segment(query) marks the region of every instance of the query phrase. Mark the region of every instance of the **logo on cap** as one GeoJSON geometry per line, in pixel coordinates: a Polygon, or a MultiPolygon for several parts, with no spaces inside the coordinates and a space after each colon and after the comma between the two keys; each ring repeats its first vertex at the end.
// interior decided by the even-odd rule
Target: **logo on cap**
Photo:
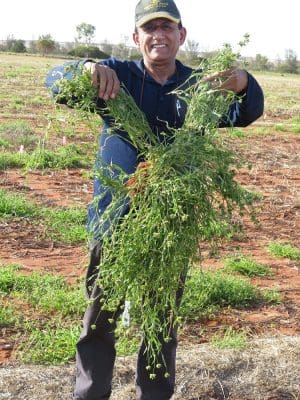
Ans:
{"type": "Polygon", "coordinates": [[[168,3],[160,1],[161,0],[151,0],[149,5],[145,6],[145,8],[144,9],[148,11],[149,10],[150,10],[161,7],[162,8],[164,8],[168,6],[168,3]]]}

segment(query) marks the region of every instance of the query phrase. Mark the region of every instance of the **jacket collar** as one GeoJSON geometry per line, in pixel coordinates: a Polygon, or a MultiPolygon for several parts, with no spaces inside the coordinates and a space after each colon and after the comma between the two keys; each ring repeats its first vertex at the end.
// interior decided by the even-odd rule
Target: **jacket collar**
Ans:
{"type": "MultiPolygon", "coordinates": [[[[183,64],[178,60],[176,60],[176,73],[168,80],[167,84],[173,84],[177,82],[184,82],[191,74],[193,70],[193,69],[183,64]]],[[[144,75],[145,68],[143,59],[139,60],[137,60],[130,63],[129,67],[132,72],[137,76],[142,78],[144,75]]],[[[146,75],[145,79],[149,81],[153,81],[155,82],[153,78],[147,74],[146,75]]]]}

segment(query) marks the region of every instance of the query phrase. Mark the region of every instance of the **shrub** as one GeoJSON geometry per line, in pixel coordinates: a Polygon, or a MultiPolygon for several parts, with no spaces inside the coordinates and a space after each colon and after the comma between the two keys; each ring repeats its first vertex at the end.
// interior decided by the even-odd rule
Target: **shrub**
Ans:
{"type": "Polygon", "coordinates": [[[98,47],[94,46],[91,46],[79,45],[68,52],[69,55],[84,58],[93,57],[91,58],[96,58],[100,59],[109,58],[109,55],[101,51],[98,47]]]}

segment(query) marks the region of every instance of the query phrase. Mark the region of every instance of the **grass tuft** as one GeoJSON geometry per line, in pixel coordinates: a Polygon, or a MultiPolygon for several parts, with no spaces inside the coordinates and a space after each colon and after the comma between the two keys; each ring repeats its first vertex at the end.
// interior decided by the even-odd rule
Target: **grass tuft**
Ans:
{"type": "Polygon", "coordinates": [[[226,272],[236,272],[249,277],[260,276],[269,276],[273,274],[269,267],[261,264],[248,257],[242,256],[237,257],[228,257],[224,262],[226,272]]]}
{"type": "Polygon", "coordinates": [[[235,330],[231,327],[230,327],[226,329],[224,333],[220,334],[219,333],[214,335],[211,340],[213,347],[217,348],[218,349],[244,349],[247,345],[247,337],[245,332],[243,331],[237,331],[235,330]]]}
{"type": "Polygon", "coordinates": [[[50,323],[41,329],[39,328],[33,328],[27,340],[18,348],[19,359],[25,363],[51,365],[60,365],[65,364],[71,360],[74,360],[76,344],[80,333],[80,328],[71,326],[65,327],[53,327],[50,323]]]}
{"type": "Polygon", "coordinates": [[[32,217],[37,216],[38,212],[36,205],[27,200],[22,196],[18,194],[10,193],[0,189],[0,218],[11,217],[32,217]]]}
{"type": "Polygon", "coordinates": [[[246,307],[254,304],[260,301],[261,296],[259,290],[246,280],[235,276],[228,275],[221,271],[216,272],[206,271],[202,271],[198,269],[193,269],[186,283],[186,286],[180,309],[180,315],[185,320],[197,320],[210,317],[222,307],[230,306],[235,307],[246,307]]]}
{"type": "Polygon", "coordinates": [[[78,207],[73,207],[62,209],[56,209],[37,205],[28,200],[20,194],[9,193],[0,189],[0,218],[18,217],[23,218],[33,218],[33,223],[37,221],[45,226],[45,237],[50,238],[53,240],[60,241],[67,243],[77,243],[82,242],[87,239],[87,234],[85,226],[86,220],[86,210],[78,207]]]}
{"type": "Polygon", "coordinates": [[[275,242],[269,244],[268,249],[272,256],[279,257],[287,258],[291,260],[294,260],[299,261],[300,259],[300,249],[290,244],[277,243],[275,242]]]}

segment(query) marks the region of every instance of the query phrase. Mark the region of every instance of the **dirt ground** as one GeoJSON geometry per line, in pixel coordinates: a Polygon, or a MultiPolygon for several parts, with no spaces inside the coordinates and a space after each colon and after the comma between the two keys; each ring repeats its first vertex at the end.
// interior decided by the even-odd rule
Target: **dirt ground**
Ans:
{"type": "MultiPolygon", "coordinates": [[[[246,350],[216,350],[207,344],[184,347],[179,350],[177,360],[177,383],[175,395],[171,400],[296,400],[300,398],[300,366],[299,362],[300,352],[300,337],[286,337],[278,339],[258,339],[251,342],[246,350]]],[[[10,365],[5,368],[0,368],[0,400],[71,400],[75,375],[74,364],[61,367],[49,367],[10,365]]],[[[111,400],[135,400],[134,376],[135,372],[135,356],[117,358],[113,384],[113,389],[111,400]]]]}
{"type": "MultiPolygon", "coordinates": [[[[203,268],[217,268],[221,266],[221,258],[238,252],[248,255],[272,268],[273,275],[266,278],[256,278],[252,281],[259,287],[277,289],[284,300],[278,305],[257,307],[249,310],[226,309],[217,316],[203,324],[191,324],[183,330],[179,338],[181,347],[194,346],[201,352],[199,345],[207,342],[213,334],[228,326],[245,329],[253,339],[283,340],[284,337],[298,339],[300,332],[300,262],[272,257],[268,252],[267,245],[272,242],[290,243],[300,248],[300,135],[291,133],[275,132],[267,135],[252,134],[246,140],[238,139],[232,141],[232,146],[252,165],[251,169],[243,169],[238,172],[237,180],[250,189],[263,195],[256,205],[258,224],[254,224],[247,218],[235,222],[243,225],[243,233],[232,240],[222,243],[218,254],[210,256],[204,247],[203,268]]],[[[29,220],[15,220],[9,221],[0,221],[0,263],[21,263],[27,271],[36,270],[61,274],[70,281],[84,274],[87,257],[86,247],[61,244],[43,239],[43,233],[39,225],[32,225],[29,220]]],[[[24,193],[27,197],[46,205],[64,206],[77,204],[85,205],[91,200],[92,182],[81,170],[30,172],[25,174],[18,170],[0,171],[0,187],[24,193]]],[[[178,399],[234,399],[238,400],[295,399],[300,398],[299,372],[295,370],[298,375],[298,382],[292,391],[291,385],[284,395],[285,388],[268,388],[269,392],[261,397],[251,397],[251,384],[242,396],[231,390],[228,396],[221,380],[215,375],[215,389],[208,389],[206,397],[197,397],[197,391],[188,391],[189,396],[179,395],[178,399]],[[278,390],[283,390],[280,396],[278,390]],[[299,397],[294,397],[297,392],[299,397]]],[[[7,366],[14,361],[11,357],[14,344],[9,332],[2,332],[0,339],[0,363],[7,366]]],[[[194,371],[202,380],[208,372],[207,367],[200,366],[194,371]]],[[[6,397],[0,394],[0,399],[35,399],[35,397],[17,397],[6,397]]],[[[188,382],[183,382],[181,388],[182,394],[188,388],[188,382]]],[[[4,379],[5,369],[1,369],[0,380],[4,379]]],[[[240,380],[245,378],[235,374],[235,378],[240,380]]],[[[293,345],[285,343],[292,352],[293,345]]],[[[254,368],[249,360],[248,370],[254,368]]],[[[236,361],[230,368],[238,368],[236,361]]],[[[66,399],[58,396],[51,399],[66,399]]],[[[133,375],[130,366],[128,374],[133,375]]],[[[247,350],[250,358],[252,352],[247,350]]],[[[45,395],[43,399],[50,399],[45,395]]]]}

